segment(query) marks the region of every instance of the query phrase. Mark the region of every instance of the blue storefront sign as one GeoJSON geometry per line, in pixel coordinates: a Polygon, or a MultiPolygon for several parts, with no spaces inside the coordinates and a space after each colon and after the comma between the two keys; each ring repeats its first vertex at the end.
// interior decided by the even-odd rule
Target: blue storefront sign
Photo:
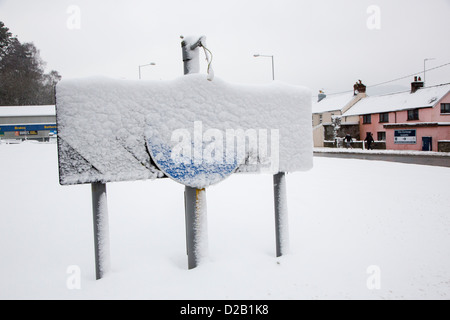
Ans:
{"type": "Polygon", "coordinates": [[[10,125],[0,126],[0,135],[4,135],[5,132],[30,132],[45,131],[49,131],[52,133],[57,134],[57,128],[56,124],[36,124],[34,125],[10,125]]]}
{"type": "Polygon", "coordinates": [[[417,142],[417,135],[416,130],[395,130],[394,136],[395,144],[416,144],[417,142]]]}

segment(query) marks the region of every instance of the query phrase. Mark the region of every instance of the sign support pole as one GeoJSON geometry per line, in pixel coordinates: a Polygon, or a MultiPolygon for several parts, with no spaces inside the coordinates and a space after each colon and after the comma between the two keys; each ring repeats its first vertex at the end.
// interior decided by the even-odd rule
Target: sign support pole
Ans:
{"type": "Polygon", "coordinates": [[[185,192],[186,228],[187,253],[188,255],[188,269],[190,270],[196,268],[199,262],[199,259],[202,254],[201,250],[203,246],[200,241],[204,240],[202,235],[206,233],[206,227],[202,220],[204,220],[206,215],[206,208],[204,208],[204,202],[206,199],[206,189],[197,189],[189,187],[186,187],[185,192]]]}
{"type": "MultiPolygon", "coordinates": [[[[186,230],[186,238],[188,261],[188,269],[190,270],[196,268],[199,262],[200,250],[202,234],[206,233],[206,230],[202,230],[202,228],[206,228],[205,224],[202,224],[201,221],[206,219],[207,211],[205,207],[201,204],[206,202],[206,189],[197,189],[185,186],[185,208],[186,230]]],[[[198,48],[202,45],[201,43],[202,37],[196,43],[192,44],[182,41],[182,50],[185,75],[199,72],[199,65],[198,67],[199,55],[198,48]]]]}
{"type": "Polygon", "coordinates": [[[282,172],[275,175],[273,180],[274,182],[274,200],[275,214],[276,248],[276,256],[280,257],[287,253],[289,237],[288,232],[288,218],[286,186],[286,176],[284,172],[282,172]]]}
{"type": "Polygon", "coordinates": [[[100,183],[94,183],[91,185],[92,193],[93,221],[94,229],[94,237],[95,259],[96,280],[102,279],[106,272],[109,264],[109,237],[108,218],[107,201],[106,184],[100,183]]]}

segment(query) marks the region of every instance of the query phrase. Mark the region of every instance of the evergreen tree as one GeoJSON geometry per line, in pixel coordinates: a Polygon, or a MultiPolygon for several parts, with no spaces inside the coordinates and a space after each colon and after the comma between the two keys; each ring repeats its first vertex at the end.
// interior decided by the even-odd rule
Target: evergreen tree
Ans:
{"type": "Polygon", "coordinates": [[[14,38],[8,28],[0,20],[0,105],[31,105],[54,104],[54,87],[61,77],[57,71],[52,71],[48,74],[44,74],[45,62],[41,59],[39,51],[33,43],[26,43],[22,44],[15,36],[14,38]]]}
{"type": "Polygon", "coordinates": [[[5,56],[13,38],[12,39],[12,34],[10,33],[8,28],[4,25],[4,23],[0,21],[0,61],[5,56]]]}

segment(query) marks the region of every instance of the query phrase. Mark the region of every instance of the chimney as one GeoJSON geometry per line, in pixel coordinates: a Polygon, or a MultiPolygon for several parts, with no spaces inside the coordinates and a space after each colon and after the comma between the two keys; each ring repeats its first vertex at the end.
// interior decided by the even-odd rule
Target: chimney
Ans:
{"type": "Polygon", "coordinates": [[[319,102],[326,98],[327,97],[325,93],[321,90],[319,92],[318,98],[318,102],[319,102]]]}
{"type": "Polygon", "coordinates": [[[360,93],[366,93],[366,87],[362,82],[361,80],[358,80],[354,86],[354,94],[355,96],[360,93]]]}
{"type": "Polygon", "coordinates": [[[411,83],[411,92],[412,94],[418,91],[419,89],[424,87],[424,83],[420,77],[415,76],[414,78],[414,82],[411,83]]]}

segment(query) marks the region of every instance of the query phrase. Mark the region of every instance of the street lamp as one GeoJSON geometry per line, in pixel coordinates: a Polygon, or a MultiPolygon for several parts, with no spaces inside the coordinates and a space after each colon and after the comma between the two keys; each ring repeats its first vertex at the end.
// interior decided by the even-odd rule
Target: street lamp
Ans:
{"type": "Polygon", "coordinates": [[[428,58],[424,59],[424,87],[426,84],[426,62],[428,61],[435,60],[435,58],[428,58]]]}
{"type": "Polygon", "coordinates": [[[274,56],[272,55],[265,55],[255,54],[254,56],[255,58],[262,57],[271,58],[272,60],[272,72],[273,80],[275,80],[275,76],[274,61],[274,56]]]}
{"type": "MultiPolygon", "coordinates": [[[[275,201],[276,241],[276,254],[278,258],[284,254],[283,249],[281,237],[283,226],[282,220],[282,216],[287,216],[287,208],[281,204],[287,203],[286,196],[286,176],[285,172],[279,172],[273,176],[274,198],[278,200],[275,201]]],[[[268,55],[254,54],[254,58],[264,57],[272,59],[272,74],[273,80],[275,80],[274,57],[273,55],[268,55]]]]}
{"type": "Polygon", "coordinates": [[[143,67],[150,66],[154,66],[157,64],[153,62],[148,64],[142,65],[140,65],[139,68],[139,78],[141,81],[141,68],[143,67]]]}

